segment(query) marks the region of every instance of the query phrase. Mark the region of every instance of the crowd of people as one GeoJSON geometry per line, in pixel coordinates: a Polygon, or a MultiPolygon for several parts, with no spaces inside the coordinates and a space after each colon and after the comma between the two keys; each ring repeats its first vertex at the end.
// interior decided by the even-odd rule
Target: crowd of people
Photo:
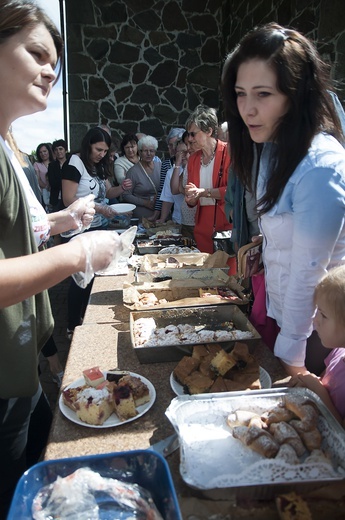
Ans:
{"type": "MultiPolygon", "coordinates": [[[[249,31],[225,60],[221,81],[225,120],[221,125],[215,108],[199,105],[189,116],[184,127],[167,129],[168,158],[158,158],[159,143],[153,135],[125,134],[117,149],[108,126],[103,124],[89,129],[76,152],[70,155],[64,139],[38,144],[34,163],[18,149],[9,127],[16,118],[45,109],[49,93],[59,74],[64,43],[54,24],[34,2],[19,0],[0,0],[2,15],[0,22],[0,62],[2,66],[0,110],[0,285],[0,326],[2,334],[0,377],[0,516],[4,515],[19,477],[45,445],[51,415],[38,378],[38,353],[43,350],[58,384],[62,373],[53,339],[53,322],[47,289],[77,272],[104,269],[110,263],[120,240],[117,233],[107,231],[109,222],[116,214],[116,201],[135,204],[134,217],[162,224],[170,219],[180,225],[182,234],[194,239],[200,252],[214,253],[212,234],[218,230],[233,230],[233,250],[262,237],[264,272],[258,273],[263,283],[263,298],[253,300],[276,326],[272,348],[291,379],[290,386],[308,386],[320,396],[340,422],[344,421],[343,384],[345,336],[345,186],[344,113],[330,83],[328,72],[313,43],[299,32],[271,23],[249,31]],[[47,425],[35,434],[34,450],[29,432],[34,417],[36,424],[47,425]],[[68,231],[84,229],[71,241],[68,231]]],[[[81,323],[92,285],[81,288],[72,279],[68,297],[68,335],[81,323]]],[[[236,274],[236,260],[229,259],[230,273],[236,274]]]]}

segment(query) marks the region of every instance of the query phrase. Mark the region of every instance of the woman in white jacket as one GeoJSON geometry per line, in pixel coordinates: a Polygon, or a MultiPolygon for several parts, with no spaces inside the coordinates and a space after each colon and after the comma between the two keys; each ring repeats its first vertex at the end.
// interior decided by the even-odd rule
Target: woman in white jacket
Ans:
{"type": "Polygon", "coordinates": [[[263,252],[267,297],[267,315],[275,319],[280,329],[275,344],[274,351],[290,375],[310,369],[317,373],[322,369],[323,357],[317,365],[317,352],[312,327],[314,311],[313,294],[315,286],[329,268],[345,262],[345,152],[341,144],[344,138],[329,90],[328,73],[313,44],[300,33],[272,23],[255,29],[246,35],[227,59],[223,71],[222,85],[229,130],[229,138],[232,166],[242,183],[250,190],[255,186],[263,243],[263,252]],[[260,159],[252,179],[253,143],[263,144],[260,159]],[[306,358],[307,343],[313,343],[313,349],[306,358]]]}

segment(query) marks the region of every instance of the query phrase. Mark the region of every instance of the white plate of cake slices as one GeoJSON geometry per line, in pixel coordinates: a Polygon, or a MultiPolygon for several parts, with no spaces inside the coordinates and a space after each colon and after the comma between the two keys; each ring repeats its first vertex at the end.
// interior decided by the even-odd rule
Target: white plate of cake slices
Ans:
{"type": "MultiPolygon", "coordinates": [[[[272,387],[272,381],[270,376],[266,370],[261,367],[259,367],[259,377],[261,389],[268,389],[272,387]]],[[[179,383],[176,379],[173,371],[170,376],[170,384],[173,391],[177,396],[184,395],[188,395],[188,393],[184,391],[184,386],[179,383]]],[[[217,393],[219,392],[214,392],[217,393]]]]}
{"type": "MultiPolygon", "coordinates": [[[[146,378],[138,374],[128,371],[117,371],[102,371],[105,378],[110,374],[114,373],[139,379],[147,387],[148,391],[144,404],[135,404],[140,403],[140,399],[134,403],[135,411],[135,415],[130,417],[121,419],[114,410],[102,424],[92,424],[80,418],[81,412],[98,413],[104,413],[109,414],[109,403],[104,401],[110,401],[109,393],[103,388],[95,388],[87,385],[84,377],[79,378],[64,388],[59,397],[59,406],[62,413],[69,420],[79,425],[91,428],[109,428],[119,426],[138,419],[146,413],[151,408],[155,401],[156,397],[156,392],[152,383],[146,378]],[[65,404],[64,393],[67,390],[76,389],[80,387],[83,388],[84,395],[83,400],[86,404],[83,410],[79,410],[78,413],[65,404]],[[91,407],[88,403],[88,399],[92,401],[92,404],[97,403],[91,407]],[[105,399],[103,399],[102,392],[105,391],[105,399]]],[[[128,395],[118,394],[125,409],[129,403],[128,395]]],[[[88,420],[90,418],[83,416],[88,420]]],[[[130,404],[133,408],[133,403],[130,404]]]]}

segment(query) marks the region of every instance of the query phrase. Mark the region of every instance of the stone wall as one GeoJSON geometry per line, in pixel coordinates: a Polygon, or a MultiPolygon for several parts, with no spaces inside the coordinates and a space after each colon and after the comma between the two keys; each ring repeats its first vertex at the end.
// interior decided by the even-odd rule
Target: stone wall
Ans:
{"type": "Polygon", "coordinates": [[[110,125],[114,137],[120,138],[127,132],[142,132],[153,135],[160,141],[160,155],[166,151],[165,135],[172,126],[184,126],[187,117],[197,104],[202,103],[217,108],[221,107],[219,96],[219,82],[223,59],[245,32],[257,24],[269,21],[276,21],[284,25],[292,25],[315,40],[322,55],[332,65],[332,77],[340,82],[340,98],[345,99],[344,71],[345,65],[345,30],[343,21],[345,16],[345,0],[222,0],[82,0],[66,0],[68,59],[68,88],[71,150],[77,149],[87,129],[105,120],[110,125]]]}
{"type": "Polygon", "coordinates": [[[221,37],[222,31],[222,0],[178,0],[174,1],[134,0],[83,0],[68,0],[66,4],[68,59],[69,108],[71,149],[77,148],[89,125],[95,125],[105,119],[110,125],[113,135],[120,138],[126,133],[141,132],[154,135],[160,142],[160,150],[164,152],[167,148],[164,138],[172,126],[183,126],[190,112],[201,102],[214,107],[219,106],[218,89],[221,61],[223,57],[221,37]]]}
{"type": "Polygon", "coordinates": [[[330,65],[332,78],[337,89],[339,97],[344,104],[345,98],[345,0],[259,0],[255,1],[241,0],[231,0],[224,6],[223,15],[224,19],[223,32],[223,40],[226,52],[231,50],[248,30],[256,25],[273,21],[296,28],[315,42],[322,57],[330,65]]]}

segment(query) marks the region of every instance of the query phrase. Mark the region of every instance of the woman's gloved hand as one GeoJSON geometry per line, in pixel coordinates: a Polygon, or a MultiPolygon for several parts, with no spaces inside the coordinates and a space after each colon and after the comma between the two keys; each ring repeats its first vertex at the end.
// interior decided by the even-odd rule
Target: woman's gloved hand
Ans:
{"type": "Polygon", "coordinates": [[[120,235],[115,231],[95,231],[86,233],[73,238],[71,242],[75,244],[79,242],[82,259],[81,264],[86,266],[78,272],[72,275],[75,281],[80,287],[85,288],[90,283],[96,272],[103,272],[109,269],[113,269],[118,263],[120,259],[127,259],[133,252],[133,242],[136,235],[137,227],[133,226],[120,235]]]}
{"type": "Polygon", "coordinates": [[[85,261],[85,268],[81,271],[74,274],[73,277],[75,281],[80,287],[85,288],[90,282],[94,276],[95,272],[103,270],[108,267],[111,262],[119,255],[122,249],[122,244],[120,236],[114,231],[92,231],[73,238],[73,241],[79,241],[81,246],[81,251],[85,261]]]}
{"type": "Polygon", "coordinates": [[[64,211],[67,215],[69,217],[68,222],[68,231],[61,233],[62,236],[68,238],[80,233],[90,228],[95,212],[94,194],[89,194],[88,196],[80,198],[67,207],[64,211]]]}

